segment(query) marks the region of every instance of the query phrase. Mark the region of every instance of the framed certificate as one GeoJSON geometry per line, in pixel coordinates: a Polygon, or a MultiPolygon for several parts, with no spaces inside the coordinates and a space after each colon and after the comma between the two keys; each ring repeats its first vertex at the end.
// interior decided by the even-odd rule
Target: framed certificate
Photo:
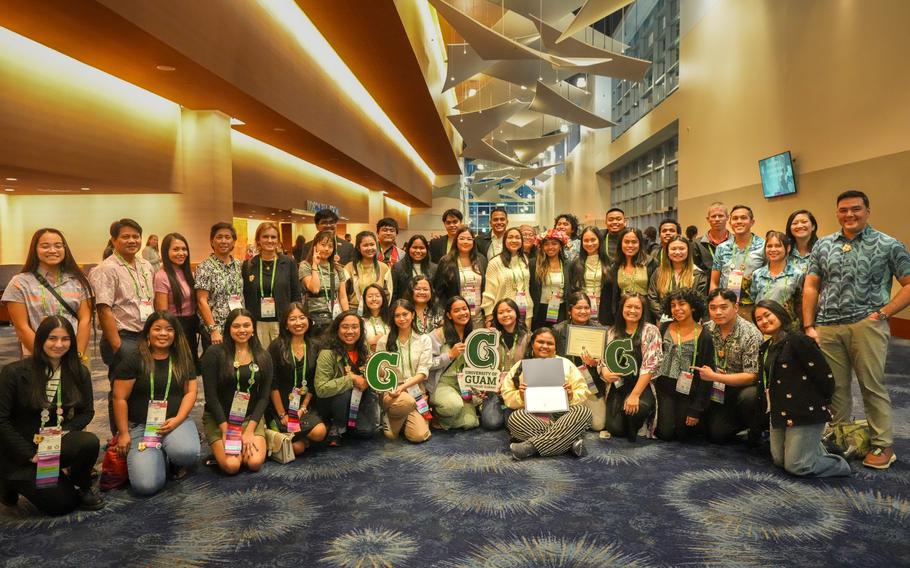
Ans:
{"type": "Polygon", "coordinates": [[[566,355],[581,356],[586,352],[590,357],[598,359],[603,359],[605,350],[607,337],[607,329],[602,327],[592,326],[581,326],[569,325],[568,327],[566,355]]]}
{"type": "Polygon", "coordinates": [[[562,360],[558,358],[545,358],[541,359],[527,359],[522,361],[522,374],[526,388],[524,397],[525,401],[525,408],[528,412],[549,414],[568,411],[568,398],[564,388],[565,376],[562,360]]]}

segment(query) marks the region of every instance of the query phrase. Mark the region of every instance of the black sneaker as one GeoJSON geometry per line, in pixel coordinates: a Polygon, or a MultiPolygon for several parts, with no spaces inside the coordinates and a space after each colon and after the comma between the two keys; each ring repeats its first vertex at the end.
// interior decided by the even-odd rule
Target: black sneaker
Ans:
{"type": "Polygon", "coordinates": [[[526,442],[510,443],[510,450],[514,459],[521,460],[534,456],[538,452],[532,443],[526,442]]]}
{"type": "Polygon", "coordinates": [[[574,442],[571,447],[571,451],[575,456],[580,458],[585,456],[589,453],[585,447],[584,438],[580,438],[574,442]]]}
{"type": "Polygon", "coordinates": [[[93,485],[88,488],[79,490],[79,498],[80,500],[79,509],[87,511],[94,511],[102,509],[105,505],[104,501],[97,487],[93,485]]]}

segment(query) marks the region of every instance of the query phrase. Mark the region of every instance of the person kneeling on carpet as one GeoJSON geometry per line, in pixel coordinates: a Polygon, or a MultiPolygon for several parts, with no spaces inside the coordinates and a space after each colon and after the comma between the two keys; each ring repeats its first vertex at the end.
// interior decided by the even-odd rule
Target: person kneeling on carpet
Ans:
{"type": "Polygon", "coordinates": [[[570,451],[580,458],[586,454],[583,437],[591,422],[592,416],[590,410],[583,404],[589,394],[587,384],[576,366],[566,358],[556,356],[556,339],[553,331],[546,326],[534,331],[531,337],[529,358],[557,358],[562,362],[564,373],[564,386],[569,405],[568,412],[543,415],[530,413],[525,408],[525,397],[526,387],[522,374],[522,360],[515,364],[503,380],[501,394],[506,405],[513,410],[507,420],[507,427],[512,437],[520,441],[509,445],[513,458],[521,460],[535,455],[548,456],[558,455],[570,451]]]}

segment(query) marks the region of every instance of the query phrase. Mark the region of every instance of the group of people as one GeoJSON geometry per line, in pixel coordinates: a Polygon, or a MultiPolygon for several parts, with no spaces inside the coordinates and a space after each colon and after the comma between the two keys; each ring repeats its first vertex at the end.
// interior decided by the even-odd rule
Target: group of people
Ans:
{"type": "Polygon", "coordinates": [[[87,352],[95,323],[101,331],[100,351],[111,381],[110,426],[117,452],[126,458],[132,491],[145,496],[161,491],[168,479],[185,475],[200,459],[200,437],[191,415],[201,377],[205,394],[203,433],[217,467],[228,474],[259,470],[267,457],[266,429],[288,433],[297,456],[314,444],[337,447],[351,436],[427,441],[435,429],[508,429],[514,459],[570,453],[585,456],[585,430],[635,441],[640,435],[684,442],[703,435],[711,442],[769,443],[773,462],[795,475],[848,475],[851,469],[842,457],[827,452],[820,441],[825,425],[851,421],[851,374],[859,379],[873,446],[863,464],[884,469],[894,462],[890,401],[882,380],[889,335],[887,318],[910,304],[910,255],[901,243],[869,226],[869,197],[853,189],[837,197],[836,214],[842,230],[819,240],[814,215],[804,210],[793,212],[783,230],[755,236],[751,208],[712,203],[706,217],[711,228],[696,243],[681,235],[679,224],[670,219],[658,226],[659,245],[649,252],[641,231],[628,227],[621,209],[607,211],[605,229],[581,228],[573,214],[558,215],[552,228],[540,234],[510,226],[505,209],[492,210],[489,233],[476,235],[456,209],[443,213],[444,235],[431,239],[415,234],[399,249],[397,222],[389,218],[355,236],[353,244],[335,236],[336,214],[326,209],[315,214],[317,233],[294,258],[281,253],[279,227],[266,221],[255,230],[257,254],[242,262],[233,256],[238,234],[230,223],[216,223],[210,230],[211,253],[193,271],[187,239],[175,232],[162,238],[158,271],[141,255],[142,229],[133,219],[121,219],[110,226],[112,254],[84,276],[59,230],[42,228],[33,235],[25,265],[3,293],[25,356],[0,373],[0,474],[3,503],[14,503],[20,494],[49,514],[104,505],[90,478],[101,444],[85,430],[94,414],[87,352]],[[569,411],[550,414],[526,411],[523,360],[556,357],[561,363],[569,411]],[[466,338],[477,328],[498,329],[500,383],[496,392],[475,391],[462,383],[466,338]],[[612,369],[603,354],[568,355],[567,346],[571,326],[605,326],[608,341],[630,340],[635,371],[612,369]],[[376,392],[365,377],[366,362],[377,352],[397,352],[399,382],[392,391],[376,392]],[[903,286],[892,300],[892,276],[903,286]]]}

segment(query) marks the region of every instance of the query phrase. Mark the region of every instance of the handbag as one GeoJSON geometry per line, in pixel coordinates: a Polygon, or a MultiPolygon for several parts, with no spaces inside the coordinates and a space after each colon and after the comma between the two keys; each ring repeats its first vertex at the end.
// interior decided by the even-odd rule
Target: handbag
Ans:
{"type": "Polygon", "coordinates": [[[295,456],[292,444],[294,434],[288,433],[284,433],[270,429],[266,429],[265,433],[268,457],[280,464],[286,464],[295,460],[295,456]]]}
{"type": "Polygon", "coordinates": [[[106,491],[114,489],[118,489],[126,485],[129,480],[126,458],[119,455],[117,451],[117,438],[113,437],[109,442],[102,462],[102,466],[99,484],[100,489],[106,491]]]}
{"type": "Polygon", "coordinates": [[[869,429],[867,420],[854,420],[853,422],[842,424],[837,424],[831,425],[823,437],[823,439],[833,444],[835,449],[846,459],[857,458],[864,458],[871,450],[871,433],[869,429]]]}
{"type": "Polygon", "coordinates": [[[44,276],[43,276],[36,271],[33,274],[40,284],[50,292],[64,309],[74,318],[78,319],[78,314],[76,310],[65,301],[53,286],[48,282],[44,276]]]}

